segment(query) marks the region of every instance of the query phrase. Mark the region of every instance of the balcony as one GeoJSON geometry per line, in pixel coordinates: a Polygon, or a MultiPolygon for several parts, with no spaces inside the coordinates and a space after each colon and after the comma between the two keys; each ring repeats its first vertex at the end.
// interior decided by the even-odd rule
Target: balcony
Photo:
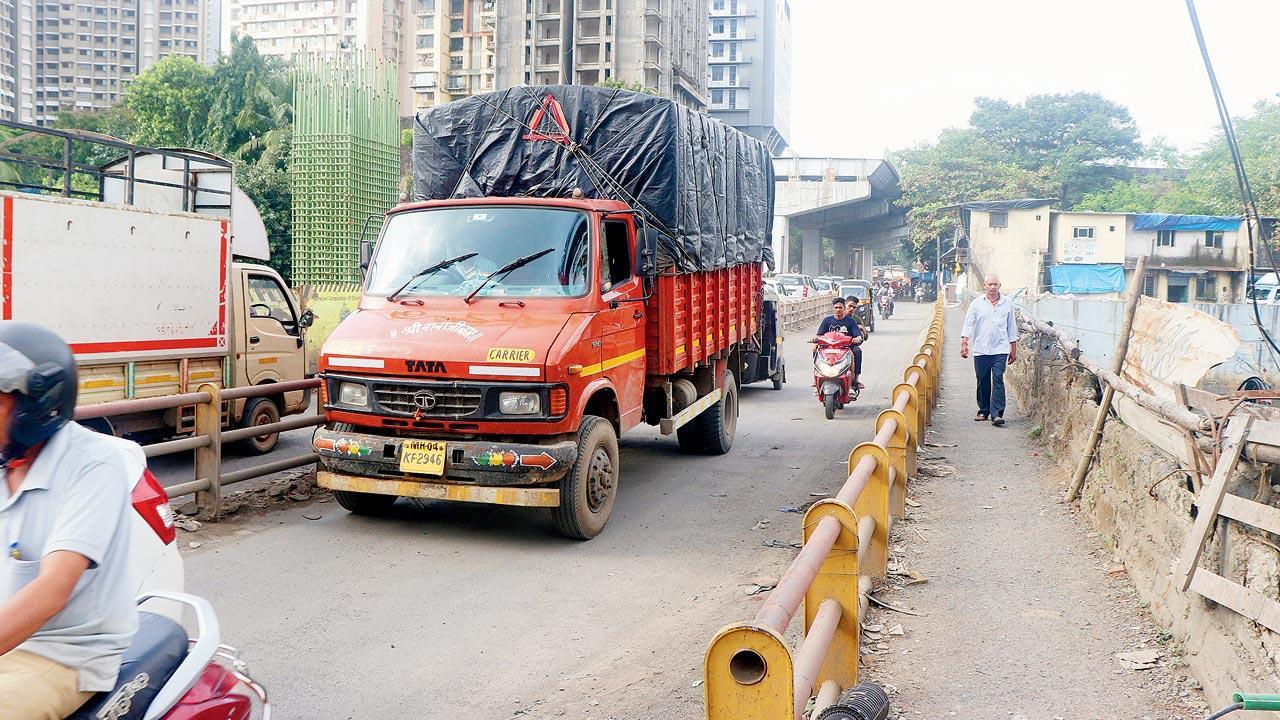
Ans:
{"type": "Polygon", "coordinates": [[[721,89],[730,88],[728,89],[739,88],[750,88],[750,81],[746,79],[740,79],[732,80],[728,78],[721,79],[711,79],[709,82],[711,88],[721,89]]]}

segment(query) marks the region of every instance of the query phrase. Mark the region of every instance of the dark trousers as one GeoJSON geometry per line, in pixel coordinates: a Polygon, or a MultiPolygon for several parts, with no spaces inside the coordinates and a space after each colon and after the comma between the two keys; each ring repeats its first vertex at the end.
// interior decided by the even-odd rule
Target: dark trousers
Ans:
{"type": "Polygon", "coordinates": [[[974,362],[977,379],[977,399],[979,411],[992,417],[1002,417],[1005,410],[1005,396],[1004,375],[1008,357],[1007,353],[996,355],[974,355],[974,362]]]}

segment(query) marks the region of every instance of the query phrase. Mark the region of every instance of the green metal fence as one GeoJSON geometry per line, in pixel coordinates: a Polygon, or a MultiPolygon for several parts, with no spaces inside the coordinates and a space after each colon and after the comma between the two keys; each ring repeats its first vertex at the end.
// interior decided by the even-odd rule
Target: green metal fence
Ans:
{"type": "MultiPolygon", "coordinates": [[[[358,240],[365,218],[371,214],[381,215],[398,200],[399,136],[396,63],[366,52],[352,51],[338,58],[318,54],[300,55],[295,60],[295,123],[290,168],[293,197],[293,279],[295,284],[349,282],[358,281],[358,240]]],[[[379,226],[370,222],[371,234],[379,226]]]]}

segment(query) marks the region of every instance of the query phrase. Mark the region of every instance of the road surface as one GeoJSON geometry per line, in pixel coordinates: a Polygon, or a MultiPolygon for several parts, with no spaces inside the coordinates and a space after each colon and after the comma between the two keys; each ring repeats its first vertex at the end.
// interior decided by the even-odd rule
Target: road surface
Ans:
{"type": "Polygon", "coordinates": [[[417,504],[402,499],[389,517],[354,517],[332,502],[293,507],[182,536],[189,590],[211,599],[222,620],[225,640],[241,649],[255,675],[267,684],[281,717],[404,720],[408,718],[543,718],[671,720],[702,717],[702,661],[707,643],[719,626],[752,617],[765,595],[747,596],[753,578],[781,575],[795,550],[764,547],[766,540],[798,541],[801,515],[779,509],[801,505],[844,483],[847,452],[873,434],[874,420],[918,345],[916,339],[931,306],[900,302],[895,317],[881,322],[865,348],[867,389],[860,400],[827,422],[811,389],[809,334],[796,332],[786,343],[790,383],[780,392],[765,383],[744,388],[735,446],[725,457],[682,456],[673,440],[644,425],[622,438],[620,495],[609,527],[590,543],[566,541],[555,534],[546,511],[436,502],[417,504]],[[186,549],[193,537],[202,541],[197,550],[186,549]]]}

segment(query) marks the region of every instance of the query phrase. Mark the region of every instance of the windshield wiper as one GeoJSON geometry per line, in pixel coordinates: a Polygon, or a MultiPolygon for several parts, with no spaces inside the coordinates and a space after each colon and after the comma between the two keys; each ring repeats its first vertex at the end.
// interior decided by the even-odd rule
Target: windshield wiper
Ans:
{"type": "Polygon", "coordinates": [[[410,285],[416,281],[426,276],[462,261],[476,256],[478,252],[471,252],[441,261],[430,266],[420,271],[409,278],[405,283],[392,293],[387,296],[387,301],[393,301],[410,285]]]}
{"type": "Polygon", "coordinates": [[[554,251],[555,248],[547,248],[513,260],[486,276],[483,280],[480,285],[464,298],[464,302],[469,303],[479,291],[485,287],[491,280],[499,276],[503,276],[548,254],[554,251]]]}

